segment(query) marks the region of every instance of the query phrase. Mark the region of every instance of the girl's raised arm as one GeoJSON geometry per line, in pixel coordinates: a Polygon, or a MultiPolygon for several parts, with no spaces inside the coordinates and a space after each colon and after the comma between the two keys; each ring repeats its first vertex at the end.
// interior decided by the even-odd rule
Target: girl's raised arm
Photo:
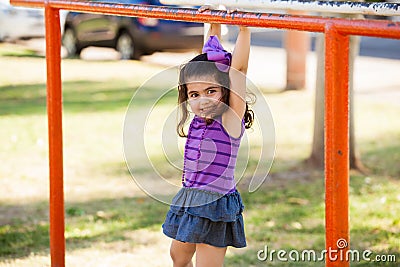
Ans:
{"type": "Polygon", "coordinates": [[[248,64],[250,49],[250,40],[251,34],[250,30],[246,27],[240,26],[239,29],[239,33],[236,42],[232,58],[232,63],[231,67],[245,74],[247,73],[248,64]]]}
{"type": "Polygon", "coordinates": [[[229,74],[231,82],[229,102],[229,108],[223,115],[222,122],[229,134],[235,137],[240,136],[242,129],[242,122],[246,109],[246,103],[245,99],[246,93],[246,76],[248,67],[248,63],[250,51],[250,47],[251,31],[246,27],[240,26],[239,32],[232,57],[232,62],[229,74]]]}

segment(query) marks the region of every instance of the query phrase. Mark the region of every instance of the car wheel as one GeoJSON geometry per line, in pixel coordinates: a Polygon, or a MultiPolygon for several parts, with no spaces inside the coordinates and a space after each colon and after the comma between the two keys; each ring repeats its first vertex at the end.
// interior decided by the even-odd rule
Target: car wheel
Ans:
{"type": "Polygon", "coordinates": [[[141,53],[137,46],[136,46],[132,37],[128,32],[124,31],[119,35],[119,36],[116,43],[116,50],[120,53],[120,57],[122,60],[135,59],[139,59],[141,55],[141,53]]]}
{"type": "Polygon", "coordinates": [[[70,28],[66,28],[63,35],[62,42],[63,47],[66,49],[67,53],[67,57],[69,57],[70,58],[79,56],[81,52],[81,49],[79,48],[77,39],[74,30],[70,28]]]}

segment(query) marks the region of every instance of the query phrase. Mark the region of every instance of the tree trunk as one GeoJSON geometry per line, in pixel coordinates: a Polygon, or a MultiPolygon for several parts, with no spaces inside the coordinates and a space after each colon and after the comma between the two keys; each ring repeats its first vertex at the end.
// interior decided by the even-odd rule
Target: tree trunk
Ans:
{"type": "Polygon", "coordinates": [[[325,47],[324,34],[318,34],[316,38],[317,69],[316,80],[315,104],[314,123],[314,131],[312,147],[312,151],[310,156],[307,161],[311,165],[319,169],[324,169],[324,113],[325,107],[324,109],[325,73],[324,69],[325,67],[325,47]]]}
{"type": "MultiPolygon", "coordinates": [[[[318,34],[316,42],[317,64],[316,92],[315,101],[314,129],[314,133],[311,156],[306,161],[315,168],[324,169],[324,102],[325,80],[325,43],[323,34],[318,34]]],[[[358,153],[356,149],[356,143],[354,131],[354,100],[353,96],[354,92],[353,84],[354,70],[354,63],[355,59],[359,53],[360,39],[358,36],[351,36],[350,39],[349,72],[349,137],[349,146],[350,168],[364,171],[364,167],[359,159],[358,153]]]]}
{"type": "Polygon", "coordinates": [[[355,129],[354,116],[354,66],[355,60],[359,53],[360,47],[360,36],[350,36],[349,65],[349,110],[350,114],[349,119],[349,160],[350,168],[363,172],[367,171],[366,170],[359,157],[358,149],[357,151],[356,146],[355,129]]]}

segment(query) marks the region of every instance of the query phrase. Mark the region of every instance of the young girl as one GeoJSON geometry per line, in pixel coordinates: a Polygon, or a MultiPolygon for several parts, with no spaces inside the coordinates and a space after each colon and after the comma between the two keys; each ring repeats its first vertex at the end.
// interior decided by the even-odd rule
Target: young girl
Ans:
{"type": "Polygon", "coordinates": [[[246,76],[250,46],[250,30],[245,27],[240,27],[233,55],[224,50],[219,42],[221,25],[212,24],[208,34],[208,39],[203,48],[203,54],[198,55],[181,68],[178,87],[181,116],[177,129],[179,135],[187,138],[184,154],[184,165],[182,179],[183,186],[174,198],[163,226],[164,234],[173,238],[170,251],[174,266],[192,266],[192,257],[196,251],[196,267],[203,267],[223,266],[227,245],[239,248],[246,245],[242,212],[244,207],[240,195],[235,186],[234,173],[237,155],[244,128],[250,128],[253,121],[253,112],[249,110],[245,100],[246,88],[246,76]],[[190,125],[187,136],[183,128],[189,116],[187,104],[195,115],[190,125]]]}

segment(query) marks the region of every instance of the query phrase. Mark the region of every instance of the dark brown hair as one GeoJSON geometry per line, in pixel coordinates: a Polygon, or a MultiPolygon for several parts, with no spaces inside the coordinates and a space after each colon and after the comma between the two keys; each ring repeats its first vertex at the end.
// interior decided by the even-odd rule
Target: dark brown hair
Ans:
{"type": "MultiPolygon", "coordinates": [[[[182,137],[187,137],[187,135],[183,129],[186,122],[189,116],[189,112],[187,108],[188,103],[187,84],[193,81],[194,78],[200,79],[206,77],[213,77],[216,82],[221,88],[221,92],[222,96],[220,100],[227,107],[229,106],[230,86],[229,72],[224,72],[219,70],[216,65],[207,59],[207,54],[200,54],[181,67],[179,75],[178,94],[178,104],[180,107],[180,118],[177,125],[177,134],[182,137]],[[205,62],[205,64],[201,64],[200,62],[205,62]]],[[[252,126],[254,118],[254,112],[248,107],[248,103],[246,100],[246,108],[244,116],[245,128],[247,129],[252,126]]],[[[208,122],[209,124],[212,120],[211,118],[208,122]]]]}

